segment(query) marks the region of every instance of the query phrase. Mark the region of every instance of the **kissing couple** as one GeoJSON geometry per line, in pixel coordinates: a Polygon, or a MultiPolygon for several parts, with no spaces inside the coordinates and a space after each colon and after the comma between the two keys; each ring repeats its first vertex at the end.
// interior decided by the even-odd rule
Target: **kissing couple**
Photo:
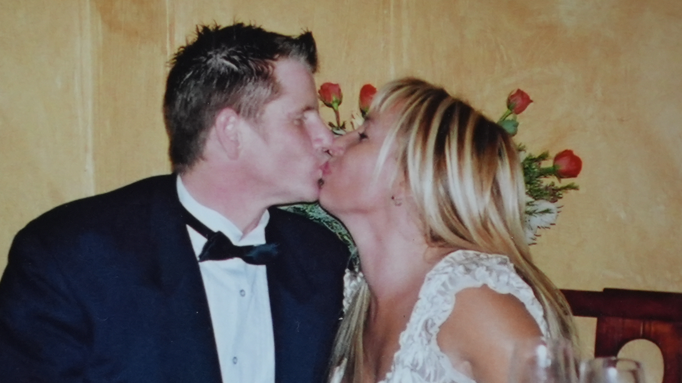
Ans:
{"type": "Polygon", "coordinates": [[[119,189],[59,206],[28,223],[15,237],[0,285],[0,375],[5,382],[379,382],[505,382],[514,343],[529,337],[574,338],[570,313],[561,294],[533,263],[523,235],[524,185],[518,154],[510,137],[503,129],[442,88],[419,79],[400,79],[381,86],[360,129],[335,138],[320,116],[313,73],[317,70],[317,49],[311,32],[288,36],[238,23],[226,27],[200,26],[193,40],[179,49],[172,60],[163,103],[172,174],[148,178],[119,189]],[[342,221],[357,243],[361,273],[348,273],[349,250],[327,229],[277,206],[318,200],[325,209],[342,221]]]}

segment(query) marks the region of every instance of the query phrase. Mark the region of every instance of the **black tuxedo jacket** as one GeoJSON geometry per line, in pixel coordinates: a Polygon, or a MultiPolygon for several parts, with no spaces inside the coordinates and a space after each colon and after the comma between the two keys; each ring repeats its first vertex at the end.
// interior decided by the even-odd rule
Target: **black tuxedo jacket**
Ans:
{"type": "MultiPolygon", "coordinates": [[[[146,179],[112,192],[62,205],[31,222],[17,234],[10,250],[8,264],[0,283],[0,381],[9,383],[20,382],[197,382],[206,383],[221,382],[220,370],[209,309],[199,268],[181,214],[174,175],[146,179]]],[[[277,382],[314,382],[324,380],[332,342],[341,312],[343,274],[348,255],[345,247],[332,233],[302,217],[276,209],[270,209],[271,218],[266,230],[266,239],[279,244],[280,256],[267,269],[275,345],[275,373],[277,382]]]]}

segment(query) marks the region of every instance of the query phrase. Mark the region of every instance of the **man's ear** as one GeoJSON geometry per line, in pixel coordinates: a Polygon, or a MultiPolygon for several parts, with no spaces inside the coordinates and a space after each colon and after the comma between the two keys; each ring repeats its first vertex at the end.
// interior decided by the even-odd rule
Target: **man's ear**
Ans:
{"type": "Polygon", "coordinates": [[[239,127],[240,117],[234,109],[230,108],[224,108],[216,114],[214,126],[214,133],[221,147],[230,159],[235,159],[239,156],[241,141],[241,135],[239,127]]]}

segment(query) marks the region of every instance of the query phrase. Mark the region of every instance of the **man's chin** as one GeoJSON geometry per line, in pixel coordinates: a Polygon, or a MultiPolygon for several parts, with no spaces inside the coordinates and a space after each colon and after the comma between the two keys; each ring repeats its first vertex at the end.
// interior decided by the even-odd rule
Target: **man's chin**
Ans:
{"type": "Polygon", "coordinates": [[[307,190],[300,193],[297,199],[293,203],[313,203],[318,201],[320,194],[321,185],[311,185],[311,187],[307,190]]]}

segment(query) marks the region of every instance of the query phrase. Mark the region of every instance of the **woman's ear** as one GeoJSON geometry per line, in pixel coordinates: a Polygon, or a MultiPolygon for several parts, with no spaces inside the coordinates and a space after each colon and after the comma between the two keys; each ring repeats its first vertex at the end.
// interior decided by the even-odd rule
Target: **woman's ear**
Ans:
{"type": "Polygon", "coordinates": [[[411,194],[406,182],[405,177],[401,175],[397,175],[395,180],[393,182],[393,186],[391,189],[392,193],[391,194],[391,199],[394,206],[402,206],[402,205],[406,198],[410,198],[411,194]]]}
{"type": "Polygon", "coordinates": [[[213,133],[221,147],[229,159],[236,159],[239,157],[241,142],[241,137],[240,126],[241,118],[233,108],[224,108],[217,113],[213,129],[213,133]]]}

